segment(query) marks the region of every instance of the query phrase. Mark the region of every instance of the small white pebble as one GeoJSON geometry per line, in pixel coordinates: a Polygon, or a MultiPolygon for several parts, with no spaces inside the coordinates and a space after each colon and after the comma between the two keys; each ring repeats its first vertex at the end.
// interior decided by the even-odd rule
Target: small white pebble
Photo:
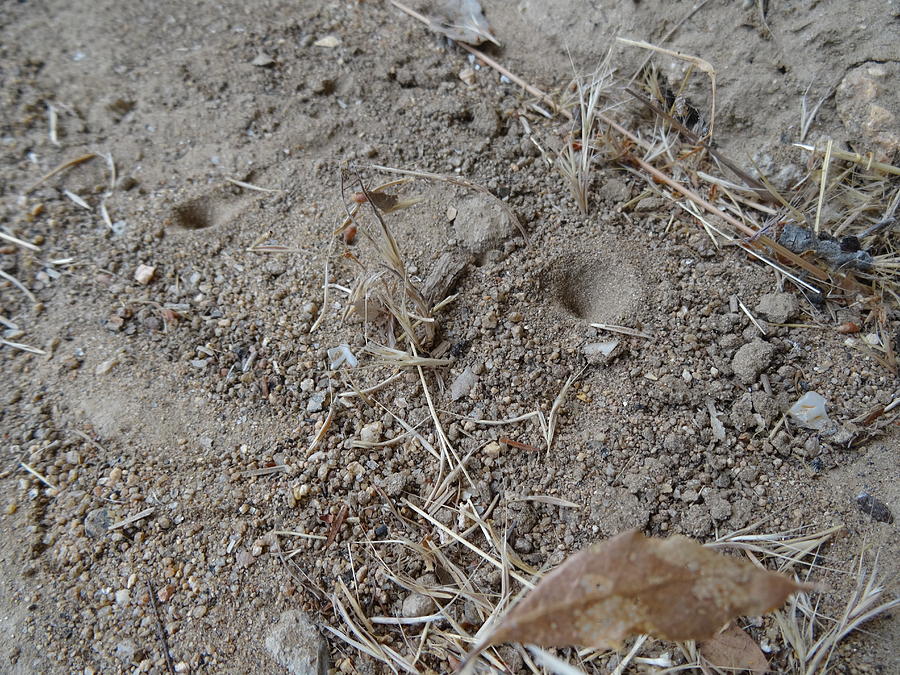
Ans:
{"type": "Polygon", "coordinates": [[[146,285],[150,283],[154,277],[156,269],[154,266],[149,266],[141,263],[137,268],[134,274],[135,280],[142,285],[146,285]]]}

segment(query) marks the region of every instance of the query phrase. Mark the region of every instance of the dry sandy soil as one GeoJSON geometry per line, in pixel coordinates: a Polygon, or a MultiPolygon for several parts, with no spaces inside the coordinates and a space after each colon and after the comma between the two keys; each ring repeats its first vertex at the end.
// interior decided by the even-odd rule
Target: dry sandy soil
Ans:
{"type": "MultiPolygon", "coordinates": [[[[0,518],[0,672],[166,672],[160,625],[178,672],[304,672],[302,646],[318,649],[316,631],[272,629],[299,608],[319,627],[333,667],[349,673],[385,670],[323,627],[349,631],[329,598],[345,584],[368,616],[411,616],[436,610],[395,580],[436,585],[434,564],[393,540],[439,546],[488,595],[500,592],[501,577],[405,505],[423,504],[448,471],[424,446],[439,444],[419,375],[409,368],[366,400],[337,394],[378,384],[395,371],[360,351],[379,326],[341,317],[361,267],[373,268],[371,246],[330,241],[345,212],[340,165],[375,163],[466,177],[491,193],[420,180],[399,191],[423,201],[388,217],[412,280],[425,285],[442,252],[459,273],[441,289],[459,295],[437,315],[436,349],[451,364],[425,370],[425,380],[451,444],[468,462],[434,517],[459,532],[472,524],[451,509],[475,508],[489,519],[526,563],[543,570],[580,548],[633,526],[655,536],[683,533],[705,541],[767,517],[763,531],[846,526],[824,553],[822,612],[838,613],[853,583],[848,571],[863,546],[888,580],[897,576],[898,526],[861,512],[855,497],[866,490],[895,512],[900,504],[897,423],[852,448],[814,430],[773,428],[804,389],[821,392],[837,425],[897,398],[896,377],[833,329],[844,321],[867,322],[859,306],[816,303],[734,249],[716,249],[696,222],[661,198],[640,199],[647,184],[611,164],[598,169],[590,215],[581,217],[565,185],[523,134],[520,113],[550,145],[566,130],[565,120],[542,120],[520,89],[384,2],[141,2],[25,0],[0,6],[0,217],[3,230],[40,249],[0,241],[0,268],[27,288],[0,281],[4,338],[46,353],[0,346],[3,514],[0,518]],[[562,410],[551,452],[532,421],[498,427],[474,424],[549,409],[565,381],[584,367],[562,410]],[[591,322],[629,325],[653,337],[625,337],[609,362],[585,357],[585,345],[611,339],[591,322]],[[361,358],[357,369],[330,370],[327,350],[344,342],[361,358]],[[92,152],[111,155],[117,170],[112,186],[106,160],[98,157],[38,182],[57,165],[92,152]],[[731,297],[762,317],[777,300],[765,338],[731,297]],[[710,405],[725,428],[724,440],[712,433],[710,405]],[[155,268],[147,284],[134,278],[141,264],[155,268]],[[528,242],[511,224],[505,206],[521,220],[528,242]],[[283,245],[285,252],[250,250],[258,243],[283,245]],[[576,509],[523,497],[567,499],[576,509]],[[331,422],[317,447],[307,452],[331,412],[331,422]],[[423,440],[406,434],[400,420],[416,427],[423,440]],[[323,302],[326,261],[332,286],[323,302]],[[359,439],[388,443],[361,449],[359,439]]],[[[535,85],[556,93],[602,57],[614,32],[700,55],[719,72],[717,139],[731,155],[788,181],[804,166],[795,149],[801,96],[821,99],[853,69],[875,67],[897,75],[897,4],[871,1],[747,2],[710,1],[688,18],[690,2],[523,2],[483,4],[501,45],[490,53],[535,85]]],[[[844,643],[831,658],[835,672],[899,673],[897,619],[888,615],[844,643]]],[[[808,137],[863,151],[869,139],[829,96],[808,137]]],[[[789,649],[770,620],[749,628],[779,671],[787,668],[789,649]]],[[[412,661],[423,624],[374,630],[412,661]]],[[[451,662],[427,647],[415,666],[423,672],[447,672],[451,662]]],[[[450,611],[474,632],[483,616],[462,601],[450,611]]],[[[625,77],[645,54],[622,48],[615,58],[625,77]]],[[[581,667],[603,673],[618,658],[609,654],[581,667]]],[[[659,58],[662,71],[678,77],[686,64],[659,58]]],[[[370,187],[393,177],[368,169],[361,173],[370,187]]],[[[516,651],[505,649],[510,669],[525,669],[516,651]]],[[[668,651],[662,643],[647,643],[646,656],[668,651]]],[[[478,530],[467,535],[477,546],[490,547],[478,530]]],[[[699,106],[705,81],[695,77],[699,106]]]]}

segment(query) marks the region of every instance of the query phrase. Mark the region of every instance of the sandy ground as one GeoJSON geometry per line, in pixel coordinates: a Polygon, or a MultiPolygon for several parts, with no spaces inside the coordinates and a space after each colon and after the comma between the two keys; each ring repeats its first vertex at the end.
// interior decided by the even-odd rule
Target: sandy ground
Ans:
{"type": "MultiPolygon", "coordinates": [[[[381,672],[383,667],[327,632],[272,631],[301,608],[316,625],[348,630],[329,599],[347,585],[368,616],[408,616],[435,610],[385,571],[424,585],[436,583],[434,563],[388,540],[439,544],[485,594],[499,593],[500,579],[402,503],[423,504],[449,470],[427,450],[439,442],[418,373],[385,365],[360,351],[378,326],[341,316],[361,269],[372,269],[372,247],[331,240],[355,186],[341,194],[341,163],[380,164],[466,177],[491,193],[422,180],[402,187],[401,196],[423,200],[389,218],[411,279],[424,288],[440,263],[459,273],[437,277],[440,295],[459,294],[438,315],[432,349],[451,362],[424,375],[448,439],[468,462],[434,517],[464,530],[463,506],[485,513],[527,564],[543,569],[586,545],[634,526],[654,535],[681,533],[705,540],[766,518],[765,531],[846,526],[822,557],[836,570],[849,570],[863,547],[889,580],[897,575],[897,525],[862,514],[855,499],[864,490],[897,512],[897,423],[852,450],[813,430],[771,431],[804,389],[822,393],[837,424],[896,398],[896,377],[833,330],[840,322],[866,322],[858,306],[819,306],[734,250],[717,250],[696,223],[663,199],[641,199],[644,183],[611,165],[599,170],[590,215],[582,217],[562,181],[545,166],[517,118],[525,110],[539,137],[558,140],[565,122],[542,120],[520,89],[383,2],[6,2],[0,9],[2,229],[40,250],[0,241],[0,268],[26,286],[0,285],[5,339],[46,353],[0,347],[3,514],[0,518],[0,670],[7,672],[167,672],[160,627],[178,672],[303,672],[300,642],[319,643],[342,672],[381,672]],[[550,409],[563,384],[578,371],[550,453],[532,421],[497,427],[476,424],[550,409]],[[585,357],[585,345],[611,339],[591,323],[630,325],[653,338],[625,337],[609,362],[585,357]],[[772,292],[789,309],[764,338],[731,297],[760,314],[772,292]],[[361,359],[357,370],[330,371],[327,350],[345,342],[361,359]],[[400,374],[366,400],[336,395],[375,384],[400,374]],[[89,153],[102,154],[39,183],[48,170],[89,153]],[[713,435],[709,406],[722,416],[725,439],[713,435]],[[529,236],[526,243],[505,209],[511,209],[529,236]],[[565,499],[578,509],[523,498],[565,499]],[[141,265],[154,268],[143,284],[134,275],[141,265]],[[332,290],[323,302],[326,261],[332,290]]],[[[717,139],[730,154],[784,182],[802,172],[802,160],[788,145],[797,138],[801,96],[817,101],[857,68],[897,69],[897,4],[873,1],[773,3],[711,1],[693,13],[689,2],[549,3],[483,3],[502,47],[490,53],[531,82],[558,96],[577,69],[588,70],[604,55],[613,32],[702,56],[718,70],[717,139]]],[[[834,672],[899,673],[897,616],[876,621],[834,653],[834,672]]],[[[827,98],[808,137],[863,151],[874,138],[839,105],[840,95],[827,98]]],[[[823,608],[836,613],[852,585],[850,574],[823,571],[823,608]]],[[[771,622],[756,622],[752,635],[769,647],[774,670],[786,668],[788,650],[771,622]]],[[[381,629],[386,644],[413,659],[423,628],[381,629]]],[[[446,672],[451,663],[427,648],[416,663],[421,672],[446,672]]],[[[646,54],[623,49],[617,63],[628,74],[646,54]]],[[[683,74],[684,62],[662,59],[664,73],[683,74]]],[[[367,169],[369,188],[393,177],[367,169]]],[[[461,622],[478,623],[473,607],[459,607],[461,622]]],[[[613,656],[582,666],[604,673],[613,656]]],[[[703,80],[690,93],[704,101],[703,80]]]]}

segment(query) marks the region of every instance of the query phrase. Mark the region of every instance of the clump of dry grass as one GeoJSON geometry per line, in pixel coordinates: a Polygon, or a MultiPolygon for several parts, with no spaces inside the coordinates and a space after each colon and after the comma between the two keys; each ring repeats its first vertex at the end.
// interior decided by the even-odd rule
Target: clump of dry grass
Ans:
{"type": "Polygon", "coordinates": [[[865,564],[865,554],[861,552],[856,566],[854,587],[838,619],[832,619],[818,611],[818,603],[813,603],[807,594],[797,594],[790,600],[786,608],[775,613],[777,624],[785,641],[791,648],[790,660],[792,671],[806,675],[828,672],[831,659],[839,643],[864,624],[900,605],[900,597],[885,601],[886,590],[878,574],[877,555],[867,571],[865,564]]]}
{"type": "MultiPolygon", "coordinates": [[[[430,305],[408,275],[407,267],[399,246],[384,218],[385,211],[357,174],[355,181],[363,197],[360,210],[347,208],[347,218],[357,227],[357,231],[370,243],[377,260],[377,266],[369,267],[358,257],[353,258],[361,268],[357,281],[351,290],[345,317],[355,312],[367,326],[374,326],[380,330],[383,341],[392,349],[399,345],[410,348],[414,356],[430,347],[436,335],[436,328],[430,305]],[[363,213],[367,213],[368,218],[363,219],[363,213]]],[[[346,204],[345,183],[342,180],[342,195],[346,204]]]]}
{"type": "Polygon", "coordinates": [[[576,109],[573,132],[564,139],[563,146],[552,161],[552,165],[564,178],[582,214],[587,215],[589,211],[590,191],[594,159],[597,149],[595,138],[598,115],[601,111],[601,101],[609,97],[614,80],[614,70],[612,66],[612,49],[610,49],[589,77],[577,74],[571,86],[574,90],[576,109]]]}

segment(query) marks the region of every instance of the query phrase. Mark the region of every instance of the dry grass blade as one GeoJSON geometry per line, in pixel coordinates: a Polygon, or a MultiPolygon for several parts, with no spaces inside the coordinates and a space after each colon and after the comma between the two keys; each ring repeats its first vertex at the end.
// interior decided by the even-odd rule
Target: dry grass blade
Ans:
{"type": "Polygon", "coordinates": [[[17,350],[35,354],[38,355],[46,355],[47,353],[45,350],[25,344],[7,340],[0,337],[0,344],[4,345],[17,350]]]}
{"type": "Polygon", "coordinates": [[[58,492],[58,488],[54,485],[45,477],[39,472],[24,462],[20,462],[20,466],[24,469],[29,473],[35,477],[42,483],[52,490],[58,492]]]}
{"type": "Polygon", "coordinates": [[[0,230],[0,238],[10,242],[11,243],[26,249],[37,252],[42,249],[38,246],[0,230]]]}
{"type": "Polygon", "coordinates": [[[559,412],[572,385],[582,374],[588,366],[584,366],[578,371],[570,376],[562,388],[554,401],[547,419],[546,435],[547,451],[550,451],[554,439],[559,417],[559,412]]]}
{"type": "Polygon", "coordinates": [[[565,508],[573,508],[578,509],[583,508],[579,505],[567,500],[551,496],[543,495],[534,495],[532,496],[526,496],[512,501],[534,502],[548,504],[565,508]]]}
{"type": "Polygon", "coordinates": [[[527,645],[528,650],[534,658],[536,664],[557,675],[585,675],[584,671],[577,668],[548,652],[534,645],[527,645]]]}
{"type": "MultiPolygon", "coordinates": [[[[502,571],[504,567],[503,563],[485,552],[455,532],[409,501],[404,499],[403,501],[406,506],[444,533],[470,550],[490,564],[502,571]]],[[[535,585],[529,580],[515,572],[511,572],[511,576],[521,583],[524,587],[531,588],[535,585]]]]}
{"type": "Polygon", "coordinates": [[[127,527],[150,515],[155,512],[156,507],[149,507],[109,526],[108,530],[110,531],[127,527]]]}
{"type": "Polygon", "coordinates": [[[823,161],[823,167],[820,173],[820,187],[815,219],[814,224],[814,232],[818,235],[820,231],[822,212],[828,180],[828,173],[830,165],[833,145],[833,142],[830,138],[827,142],[826,149],[823,161]]]}
{"type": "Polygon", "coordinates": [[[406,368],[419,367],[441,367],[450,365],[453,362],[449,359],[423,357],[411,354],[402,350],[387,347],[374,343],[370,342],[363,348],[363,352],[370,354],[380,359],[383,364],[406,368]]]}
{"type": "Polygon", "coordinates": [[[96,153],[90,153],[75,158],[71,160],[64,162],[45,174],[25,189],[23,193],[27,195],[46,181],[52,177],[75,166],[102,156],[96,153]]]}
{"type": "Polygon", "coordinates": [[[599,330],[601,330],[646,339],[652,339],[652,335],[629,327],[602,323],[591,323],[590,326],[599,330]]]}
{"type": "Polygon", "coordinates": [[[623,675],[627,667],[640,651],[649,636],[645,634],[637,637],[632,647],[626,655],[620,662],[613,671],[611,675],[623,675]]]}
{"type": "Polygon", "coordinates": [[[266,193],[277,193],[284,191],[279,189],[265,188],[243,181],[227,177],[224,180],[234,185],[248,190],[266,193]]]}
{"type": "MultiPolygon", "coordinates": [[[[900,175],[900,167],[881,162],[875,161],[872,154],[867,155],[832,149],[832,156],[838,159],[851,162],[863,166],[867,170],[876,170],[885,173],[895,175],[900,175]]],[[[824,150],[818,148],[807,144],[799,143],[795,143],[793,146],[815,154],[824,154],[824,150]]]]}
{"type": "Polygon", "coordinates": [[[367,631],[360,628],[347,611],[337,594],[333,594],[331,598],[333,604],[339,615],[357,639],[351,638],[333,627],[326,625],[325,628],[338,637],[360,651],[383,663],[394,672],[398,669],[415,675],[419,672],[413,664],[409,662],[394,650],[389,647],[382,645],[367,631]]]}
{"type": "MultiPolygon", "coordinates": [[[[391,348],[397,339],[394,329],[399,328],[401,332],[399,339],[406,342],[413,352],[423,351],[434,341],[436,329],[430,306],[418,288],[410,279],[398,243],[386,223],[372,193],[366,187],[357,175],[356,180],[360,188],[364,203],[368,204],[376,225],[373,232],[359,223],[359,213],[347,208],[347,216],[374,247],[379,258],[381,270],[374,272],[364,269],[351,293],[345,316],[351,312],[358,313],[365,323],[378,323],[381,327],[391,348]]],[[[342,197],[345,191],[344,176],[342,171],[342,197]]]]}
{"type": "Polygon", "coordinates": [[[5,279],[18,288],[25,294],[32,303],[37,303],[37,297],[15,277],[0,269],[0,278],[5,279]]]}
{"type": "Polygon", "coordinates": [[[752,534],[763,522],[758,521],[742,529],[722,536],[706,545],[712,548],[732,548],[759,555],[764,560],[773,560],[780,572],[789,572],[838,534],[845,529],[842,524],[822,530],[799,535],[792,531],[752,534]]]}
{"type": "Polygon", "coordinates": [[[47,106],[49,133],[49,139],[52,144],[59,147],[60,143],[58,139],[58,131],[57,127],[58,123],[58,114],[56,108],[52,104],[48,103],[47,106]]]}
{"type": "Polygon", "coordinates": [[[823,96],[810,108],[807,101],[807,97],[812,86],[812,82],[806,90],[801,98],[801,115],[799,141],[800,143],[804,142],[818,112],[823,103],[834,94],[836,87],[831,87],[827,93],[823,96]]]}
{"type": "Polygon", "coordinates": [[[64,190],[63,192],[65,196],[78,206],[87,210],[92,210],[92,207],[81,197],[75,193],[69,190],[64,190]]]}
{"type": "Polygon", "coordinates": [[[305,455],[307,458],[313,453],[325,437],[330,427],[334,417],[335,411],[335,407],[333,403],[330,407],[327,415],[321,426],[306,450],[305,455]]]}

